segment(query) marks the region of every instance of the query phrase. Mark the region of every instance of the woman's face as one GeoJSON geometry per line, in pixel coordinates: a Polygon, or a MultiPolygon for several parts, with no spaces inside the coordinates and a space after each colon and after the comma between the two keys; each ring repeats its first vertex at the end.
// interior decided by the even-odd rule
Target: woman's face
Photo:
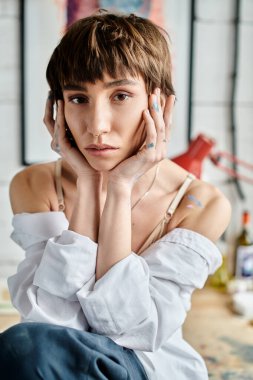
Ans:
{"type": "Polygon", "coordinates": [[[110,170],[122,161],[136,153],[145,140],[145,128],[142,115],[144,110],[148,108],[148,97],[145,86],[144,80],[140,77],[135,78],[129,76],[122,78],[112,78],[108,75],[104,75],[103,80],[94,82],[95,84],[84,82],[78,86],[70,84],[63,89],[65,116],[66,122],[73,136],[78,148],[93,168],[100,171],[110,170]]]}

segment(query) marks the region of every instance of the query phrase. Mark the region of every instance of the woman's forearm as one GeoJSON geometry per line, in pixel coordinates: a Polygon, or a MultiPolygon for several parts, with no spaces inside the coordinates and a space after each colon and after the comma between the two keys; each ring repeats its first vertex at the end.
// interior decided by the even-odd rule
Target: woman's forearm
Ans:
{"type": "Polygon", "coordinates": [[[77,192],[76,199],[72,214],[69,225],[69,229],[80,234],[89,237],[92,241],[97,241],[98,237],[98,230],[100,213],[99,204],[100,178],[93,178],[89,179],[77,179],[77,192]]]}
{"type": "Polygon", "coordinates": [[[126,257],[131,253],[131,189],[128,185],[120,183],[115,183],[108,181],[107,196],[104,209],[101,217],[100,224],[98,242],[98,249],[96,271],[96,280],[102,277],[112,266],[126,257]]]}

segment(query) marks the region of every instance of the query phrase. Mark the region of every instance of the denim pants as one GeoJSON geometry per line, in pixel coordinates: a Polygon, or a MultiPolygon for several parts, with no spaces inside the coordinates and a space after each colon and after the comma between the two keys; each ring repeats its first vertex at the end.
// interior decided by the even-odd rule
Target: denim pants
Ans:
{"type": "Polygon", "coordinates": [[[70,328],[50,324],[38,323],[21,323],[10,328],[0,335],[0,376],[1,380],[35,380],[39,379],[50,380],[93,380],[97,379],[124,380],[148,380],[147,376],[141,363],[133,350],[118,345],[107,337],[89,332],[85,332],[70,328]]]}

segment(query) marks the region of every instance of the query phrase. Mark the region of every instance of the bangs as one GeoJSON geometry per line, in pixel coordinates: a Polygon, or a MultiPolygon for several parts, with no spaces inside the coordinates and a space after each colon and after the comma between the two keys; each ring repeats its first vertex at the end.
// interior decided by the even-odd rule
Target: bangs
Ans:
{"type": "Polygon", "coordinates": [[[143,70],[143,64],[140,66],[136,58],[142,56],[141,62],[143,63],[146,59],[146,53],[140,51],[140,45],[137,53],[135,45],[123,30],[115,30],[112,25],[102,25],[100,28],[98,24],[96,27],[88,31],[90,32],[82,31],[78,37],[72,41],[71,48],[65,49],[65,53],[61,60],[60,69],[60,82],[62,87],[67,83],[89,82],[93,83],[97,80],[102,80],[105,73],[113,78],[124,77],[128,75],[135,77],[139,75],[143,70]]]}
{"type": "Polygon", "coordinates": [[[62,88],[67,84],[77,84],[81,82],[87,82],[94,83],[98,80],[103,80],[104,74],[107,74],[114,79],[119,78],[124,78],[128,76],[135,77],[139,76],[141,71],[139,67],[134,65],[134,62],[129,61],[128,57],[118,55],[116,50],[110,57],[101,52],[94,54],[92,52],[88,52],[82,49],[79,54],[75,54],[72,58],[68,55],[68,62],[62,62],[62,66],[60,69],[59,81],[62,88]]]}
{"type": "Polygon", "coordinates": [[[146,85],[147,93],[151,93],[155,87],[160,87],[162,91],[166,94],[174,92],[171,84],[170,73],[171,69],[169,53],[166,41],[159,30],[150,21],[139,18],[133,15],[126,17],[120,17],[112,14],[93,16],[78,21],[71,26],[54,51],[47,68],[47,79],[51,89],[55,94],[56,98],[62,98],[62,91],[63,87],[69,84],[79,84],[82,82],[88,82],[93,83],[99,80],[103,80],[104,74],[107,74],[114,79],[128,77],[142,77],[146,85]]]}

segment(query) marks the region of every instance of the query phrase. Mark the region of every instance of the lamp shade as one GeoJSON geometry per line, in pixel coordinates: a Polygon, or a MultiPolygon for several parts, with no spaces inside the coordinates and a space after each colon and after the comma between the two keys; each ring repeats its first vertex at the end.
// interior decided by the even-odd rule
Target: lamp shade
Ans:
{"type": "Polygon", "coordinates": [[[174,162],[196,176],[197,178],[201,178],[202,166],[204,160],[209,154],[212,148],[215,144],[215,140],[212,139],[200,133],[194,140],[192,140],[186,152],[182,154],[171,159],[174,162]]]}

